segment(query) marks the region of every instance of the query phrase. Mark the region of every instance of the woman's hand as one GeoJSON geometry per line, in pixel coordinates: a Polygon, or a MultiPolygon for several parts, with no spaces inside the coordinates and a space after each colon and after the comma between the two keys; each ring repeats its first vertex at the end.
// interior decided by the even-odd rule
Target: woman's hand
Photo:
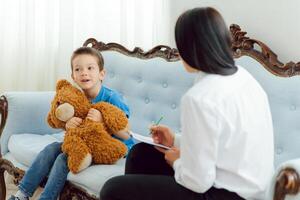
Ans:
{"type": "Polygon", "coordinates": [[[165,153],[165,159],[168,164],[172,167],[174,163],[180,156],[180,150],[178,148],[174,147],[170,148],[172,149],[167,150],[163,153],[165,153]]]}
{"type": "Polygon", "coordinates": [[[73,117],[67,121],[65,125],[66,130],[70,128],[75,128],[79,126],[82,122],[82,119],[77,117],[73,117]]]}
{"type": "Polygon", "coordinates": [[[162,144],[166,146],[171,147],[174,145],[174,134],[169,127],[162,125],[158,125],[156,126],[152,126],[150,127],[150,131],[152,135],[153,141],[156,143],[162,144]]]}
{"type": "Polygon", "coordinates": [[[96,109],[92,108],[91,108],[88,113],[86,118],[96,122],[103,122],[103,118],[101,112],[96,109]]]}

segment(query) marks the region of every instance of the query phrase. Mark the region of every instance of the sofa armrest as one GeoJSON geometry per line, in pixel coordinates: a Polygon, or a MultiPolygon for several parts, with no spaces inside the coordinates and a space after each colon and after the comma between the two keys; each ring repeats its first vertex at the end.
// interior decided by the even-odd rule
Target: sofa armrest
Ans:
{"type": "Polygon", "coordinates": [[[8,108],[7,100],[5,96],[0,96],[0,121],[1,119],[0,124],[0,138],[3,131],[4,127],[6,123],[7,118],[8,108]]]}
{"type": "Polygon", "coordinates": [[[288,194],[291,200],[292,199],[299,199],[300,197],[300,192],[299,194],[300,186],[300,157],[299,159],[295,159],[287,161],[279,166],[275,174],[272,182],[271,185],[272,196],[273,200],[284,200],[288,194]]]}
{"type": "Polygon", "coordinates": [[[35,134],[39,134],[41,135],[55,133],[62,130],[57,129],[53,129],[48,126],[46,119],[48,112],[50,108],[50,103],[55,92],[49,91],[47,92],[6,92],[1,95],[0,106],[1,121],[0,128],[0,139],[1,155],[7,154],[8,150],[8,141],[10,136],[14,134],[30,133],[35,134]]]}

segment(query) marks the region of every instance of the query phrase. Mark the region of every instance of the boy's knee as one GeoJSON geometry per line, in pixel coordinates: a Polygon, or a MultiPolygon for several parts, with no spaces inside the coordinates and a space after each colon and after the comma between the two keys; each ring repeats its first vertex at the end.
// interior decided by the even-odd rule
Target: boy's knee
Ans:
{"type": "Polygon", "coordinates": [[[60,164],[58,165],[66,165],[67,163],[67,155],[65,153],[61,153],[57,156],[56,161],[58,163],[60,164]]]}
{"type": "Polygon", "coordinates": [[[35,161],[38,162],[43,165],[47,163],[52,165],[52,164],[56,159],[59,154],[60,154],[61,150],[61,143],[55,142],[46,146],[38,155],[35,161]]]}
{"type": "Polygon", "coordinates": [[[61,143],[57,142],[53,142],[55,143],[52,143],[46,146],[43,151],[45,151],[47,154],[47,156],[56,155],[60,153],[61,151],[61,143]]]}

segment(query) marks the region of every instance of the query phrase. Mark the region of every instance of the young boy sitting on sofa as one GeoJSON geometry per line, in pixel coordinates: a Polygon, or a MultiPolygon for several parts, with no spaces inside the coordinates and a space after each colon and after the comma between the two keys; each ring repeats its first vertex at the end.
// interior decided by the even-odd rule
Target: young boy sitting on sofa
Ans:
{"type": "MultiPolygon", "coordinates": [[[[68,175],[69,171],[67,164],[67,155],[61,151],[61,147],[62,143],[54,142],[45,147],[38,155],[25,174],[19,185],[19,189],[16,194],[11,196],[8,200],[28,200],[46,176],[48,176],[48,180],[40,197],[40,199],[56,199],[62,190],[68,175]]],[[[121,95],[116,91],[102,85],[105,75],[104,63],[102,55],[95,49],[88,47],[81,47],[74,51],[71,60],[71,65],[72,71],[71,76],[74,81],[82,90],[88,99],[93,103],[104,101],[112,104],[124,111],[127,117],[130,115],[129,108],[124,101],[121,95]]],[[[122,132],[113,133],[114,137],[120,140],[126,144],[128,150],[133,146],[134,142],[128,133],[122,132]]],[[[94,121],[102,122],[102,115],[98,110],[90,108],[87,118],[94,121]]],[[[82,118],[72,117],[66,124],[65,129],[74,128],[78,127],[82,122],[82,118]]]]}

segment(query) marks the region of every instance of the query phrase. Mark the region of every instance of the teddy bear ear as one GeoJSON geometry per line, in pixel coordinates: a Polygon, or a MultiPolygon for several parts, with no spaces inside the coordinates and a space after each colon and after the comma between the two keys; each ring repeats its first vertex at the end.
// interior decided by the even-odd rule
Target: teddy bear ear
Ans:
{"type": "Polygon", "coordinates": [[[65,123],[60,121],[54,117],[53,118],[54,114],[50,111],[48,114],[47,119],[48,124],[53,128],[63,128],[61,129],[65,128],[65,123]]]}
{"type": "Polygon", "coordinates": [[[50,112],[47,117],[47,121],[49,125],[53,128],[55,128],[55,125],[50,114],[50,112]]]}
{"type": "Polygon", "coordinates": [[[57,91],[61,89],[62,87],[67,86],[72,86],[71,83],[64,79],[61,79],[63,80],[59,80],[57,83],[56,88],[57,91]]]}

